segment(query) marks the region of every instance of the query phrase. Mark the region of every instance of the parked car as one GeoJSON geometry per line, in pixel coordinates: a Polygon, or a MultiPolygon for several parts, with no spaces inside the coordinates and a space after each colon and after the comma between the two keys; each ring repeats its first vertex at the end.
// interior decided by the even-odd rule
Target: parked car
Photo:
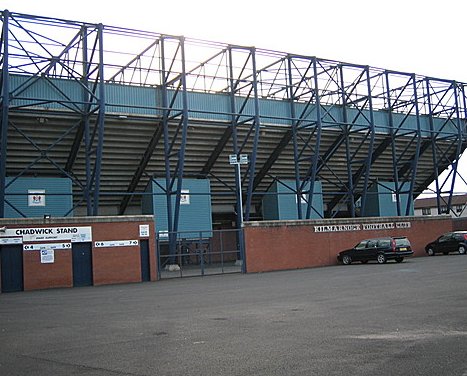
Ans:
{"type": "Polygon", "coordinates": [[[455,232],[451,232],[443,234],[439,238],[432,242],[426,245],[425,250],[428,255],[433,256],[437,253],[442,253],[446,255],[452,252],[457,252],[460,254],[466,254],[467,250],[467,231],[459,231],[455,232]]]}
{"type": "Polygon", "coordinates": [[[376,260],[378,263],[383,264],[388,260],[394,259],[398,263],[402,262],[404,258],[413,255],[410,242],[406,237],[386,237],[382,238],[364,239],[351,249],[345,250],[340,252],[337,257],[338,261],[343,263],[344,265],[348,265],[355,261],[366,263],[371,260],[376,260]]]}

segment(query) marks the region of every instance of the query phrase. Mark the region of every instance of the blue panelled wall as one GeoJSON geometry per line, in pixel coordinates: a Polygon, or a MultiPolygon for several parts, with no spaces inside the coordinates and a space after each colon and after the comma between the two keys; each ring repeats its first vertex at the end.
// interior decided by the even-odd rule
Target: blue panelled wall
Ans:
{"type": "Polygon", "coordinates": [[[21,177],[16,179],[6,178],[6,189],[5,218],[38,217],[42,217],[45,215],[50,215],[56,217],[73,216],[72,182],[69,178],[35,177],[21,177]]]}
{"type": "MultiPolygon", "coordinates": [[[[291,180],[284,180],[280,181],[274,181],[262,201],[263,220],[294,220],[298,219],[297,206],[297,195],[294,193],[296,182],[291,180]]],[[[315,219],[323,218],[323,202],[321,182],[317,181],[314,184],[314,192],[312,200],[312,206],[310,218],[315,219]]],[[[307,195],[302,195],[304,196],[301,201],[301,206],[302,218],[306,218],[307,206],[307,195]]],[[[310,184],[308,183],[304,189],[309,190],[310,184]]]]}
{"type": "MultiPolygon", "coordinates": [[[[183,179],[182,188],[182,196],[180,206],[180,217],[178,227],[179,237],[184,238],[198,238],[202,230],[201,237],[212,237],[212,218],[210,188],[210,181],[207,179],[183,179]]],[[[146,193],[143,197],[142,202],[142,213],[154,215],[156,231],[162,239],[169,229],[168,223],[167,204],[167,200],[164,189],[165,183],[165,179],[156,179],[150,181],[146,189],[146,193]]],[[[172,208],[175,208],[175,195],[172,195],[172,208]]]]}
{"type": "MultiPolygon", "coordinates": [[[[366,204],[362,211],[364,216],[398,216],[397,203],[397,199],[395,189],[395,183],[393,182],[377,181],[369,187],[366,204]]],[[[413,200],[410,201],[408,214],[406,211],[409,200],[409,196],[407,192],[409,191],[409,182],[400,184],[399,200],[400,202],[400,215],[414,215],[413,200]]]]}
{"type": "MultiPolygon", "coordinates": [[[[105,87],[106,109],[107,113],[157,116],[161,115],[162,101],[161,89],[157,87],[142,87],[107,83],[105,87]]],[[[18,96],[11,99],[11,106],[33,105],[35,101],[31,98],[44,98],[37,106],[49,109],[63,109],[63,103],[70,102],[71,108],[80,106],[82,88],[80,83],[74,80],[57,79],[37,80],[26,89],[18,96]]],[[[224,121],[230,121],[230,103],[228,94],[218,94],[194,92],[187,92],[189,118],[194,119],[202,119],[224,121]]],[[[290,125],[291,119],[290,101],[285,100],[259,99],[259,105],[260,115],[264,124],[290,125]]],[[[430,137],[432,133],[430,127],[433,122],[433,131],[441,131],[440,135],[456,136],[458,132],[455,121],[447,121],[441,118],[431,118],[427,115],[419,115],[421,137],[430,137]]],[[[342,106],[338,105],[330,106],[322,105],[323,125],[327,127],[339,126],[344,121],[343,116],[342,106]]],[[[408,131],[416,131],[418,126],[416,114],[407,116],[403,113],[392,112],[392,121],[395,126],[408,131]]],[[[376,132],[389,134],[390,130],[389,112],[377,110],[373,112],[376,132]]],[[[346,107],[347,118],[354,118],[356,126],[368,127],[369,110],[354,109],[346,107]]],[[[10,84],[13,91],[18,87],[27,83],[30,76],[10,75],[10,84]]],[[[254,116],[254,99],[250,98],[241,112],[245,116],[254,116]]],[[[305,120],[316,121],[317,117],[316,108],[311,108],[307,113],[305,120]]],[[[306,107],[307,103],[295,103],[295,113],[301,113],[306,107]]],[[[183,108],[181,96],[175,96],[173,108],[183,108]]],[[[170,101],[175,95],[173,90],[168,90],[170,101]]],[[[238,100],[237,112],[242,101],[238,100]]]]}

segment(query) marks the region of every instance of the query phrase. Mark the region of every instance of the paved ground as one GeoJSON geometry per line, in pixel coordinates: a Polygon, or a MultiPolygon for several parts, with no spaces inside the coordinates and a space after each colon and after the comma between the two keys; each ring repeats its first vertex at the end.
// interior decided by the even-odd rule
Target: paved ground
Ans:
{"type": "Polygon", "coordinates": [[[163,281],[152,283],[0,294],[0,375],[96,375],[101,376],[124,375],[334,375],[467,375],[467,256],[452,255],[412,259],[402,263],[355,265],[247,275],[237,274],[163,281]]]}

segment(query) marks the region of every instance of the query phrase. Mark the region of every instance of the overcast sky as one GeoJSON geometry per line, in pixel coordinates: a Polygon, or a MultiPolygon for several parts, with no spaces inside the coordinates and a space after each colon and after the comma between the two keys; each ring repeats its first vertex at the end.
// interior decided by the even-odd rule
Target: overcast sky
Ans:
{"type": "MultiPolygon", "coordinates": [[[[138,29],[202,39],[307,55],[441,78],[467,82],[467,49],[465,45],[467,1],[461,0],[300,0],[291,1],[261,0],[168,0],[98,1],[82,0],[75,2],[51,0],[0,0],[0,8],[14,12],[68,19],[138,29]]],[[[463,176],[467,177],[467,162],[464,155],[463,167],[466,171],[463,176]]],[[[467,192],[467,187],[463,186],[461,190],[467,192]]]]}

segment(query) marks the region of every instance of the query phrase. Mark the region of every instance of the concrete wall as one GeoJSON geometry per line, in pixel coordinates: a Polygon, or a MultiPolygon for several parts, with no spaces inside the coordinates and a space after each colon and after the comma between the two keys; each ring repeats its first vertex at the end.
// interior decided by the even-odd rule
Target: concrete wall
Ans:
{"type": "MultiPolygon", "coordinates": [[[[96,217],[52,218],[46,222],[42,219],[0,219],[0,227],[7,227],[0,235],[3,240],[14,237],[18,230],[25,229],[55,229],[61,227],[70,227],[74,228],[91,226],[91,238],[85,238],[87,243],[91,243],[93,285],[138,282],[142,281],[141,270],[140,245],[142,240],[147,240],[149,245],[149,259],[150,281],[157,280],[157,263],[155,251],[155,237],[154,220],[152,216],[123,216],[121,217],[96,217]],[[112,245],[108,242],[115,243],[129,240],[139,240],[137,245],[112,245]],[[148,226],[147,236],[140,233],[140,226],[148,226]],[[101,243],[106,242],[111,246],[99,247],[97,243],[101,243]]],[[[31,239],[23,236],[20,245],[23,249],[23,276],[24,290],[29,290],[66,287],[73,287],[73,279],[72,249],[54,249],[54,263],[41,263],[41,250],[27,250],[35,246],[60,242],[67,243],[71,246],[75,240],[31,239]]]]}
{"type": "Polygon", "coordinates": [[[408,217],[362,218],[331,220],[273,221],[261,222],[245,222],[245,247],[247,272],[259,272],[333,265],[337,264],[336,256],[339,251],[350,248],[365,238],[391,236],[407,236],[411,242],[415,256],[425,255],[424,246],[444,232],[452,231],[453,225],[452,218],[448,216],[428,217],[430,218],[408,217]]]}

